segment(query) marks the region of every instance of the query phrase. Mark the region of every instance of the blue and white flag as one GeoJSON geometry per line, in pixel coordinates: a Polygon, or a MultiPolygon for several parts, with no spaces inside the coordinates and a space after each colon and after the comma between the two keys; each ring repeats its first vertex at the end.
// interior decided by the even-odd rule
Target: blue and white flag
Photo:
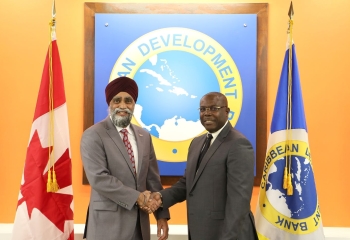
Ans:
{"type": "Polygon", "coordinates": [[[256,226],[260,240],[306,240],[315,239],[320,240],[325,239],[324,235],[320,210],[316,189],[308,138],[307,127],[304,112],[303,102],[300,82],[295,47],[289,32],[288,34],[287,49],[285,55],[271,126],[263,170],[259,196],[256,212],[256,226]]]}

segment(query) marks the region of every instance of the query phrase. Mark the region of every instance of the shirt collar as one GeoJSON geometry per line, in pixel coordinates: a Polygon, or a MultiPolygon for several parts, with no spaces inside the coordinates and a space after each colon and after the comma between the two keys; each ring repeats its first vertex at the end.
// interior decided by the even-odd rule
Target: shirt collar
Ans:
{"type": "MultiPolygon", "coordinates": [[[[213,133],[210,133],[213,137],[212,141],[210,142],[214,142],[214,141],[223,129],[227,124],[228,122],[228,120],[227,120],[223,127],[217,131],[213,133]]],[[[207,136],[209,133],[209,132],[208,131],[207,136]]]]}
{"type": "MultiPolygon", "coordinates": [[[[129,134],[133,135],[133,131],[131,130],[130,123],[125,129],[127,129],[128,133],[129,134]]],[[[117,131],[119,132],[123,129],[125,128],[123,128],[116,126],[117,131]]]]}

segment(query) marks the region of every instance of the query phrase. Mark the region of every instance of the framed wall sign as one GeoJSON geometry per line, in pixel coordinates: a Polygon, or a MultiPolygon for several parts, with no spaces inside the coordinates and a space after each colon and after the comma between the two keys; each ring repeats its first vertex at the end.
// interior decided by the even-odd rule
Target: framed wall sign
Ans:
{"type": "MultiPolygon", "coordinates": [[[[200,123],[198,109],[200,99],[205,93],[214,91],[221,92],[227,96],[230,109],[229,120],[233,126],[239,130],[252,142],[256,155],[256,170],[255,185],[260,183],[266,148],[266,78],[267,26],[267,4],[126,4],[104,3],[85,3],[85,22],[84,129],[107,117],[107,106],[105,102],[104,89],[108,82],[119,76],[128,76],[134,79],[139,87],[139,95],[132,122],[149,131],[155,148],[163,185],[173,184],[184,172],[188,147],[193,137],[203,134],[205,130],[200,123]]],[[[88,183],[84,173],[83,184],[88,183]]]]}

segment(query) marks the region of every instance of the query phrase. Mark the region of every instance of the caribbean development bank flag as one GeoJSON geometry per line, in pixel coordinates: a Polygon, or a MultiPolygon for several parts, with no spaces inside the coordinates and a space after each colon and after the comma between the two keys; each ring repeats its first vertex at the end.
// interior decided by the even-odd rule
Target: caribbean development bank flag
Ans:
{"type": "Polygon", "coordinates": [[[51,22],[51,43],[46,58],[42,78],[32,125],[23,174],[21,184],[12,236],[13,240],[74,240],[73,207],[72,172],[69,135],[67,111],[63,80],[62,72],[59,54],[57,46],[54,26],[54,22],[51,22]]]}
{"type": "Polygon", "coordinates": [[[323,229],[320,210],[317,195],[308,140],[308,135],[304,112],[301,88],[300,83],[295,48],[292,39],[288,38],[287,47],[278,90],[267,148],[265,162],[263,170],[259,196],[256,213],[256,226],[260,240],[320,240],[325,239],[323,229]]]}

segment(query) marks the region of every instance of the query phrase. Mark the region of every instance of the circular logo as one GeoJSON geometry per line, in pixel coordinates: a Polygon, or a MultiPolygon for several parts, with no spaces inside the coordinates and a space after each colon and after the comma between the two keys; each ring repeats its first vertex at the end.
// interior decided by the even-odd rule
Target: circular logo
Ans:
{"type": "Polygon", "coordinates": [[[188,146],[193,138],[204,133],[205,129],[200,122],[198,109],[200,98],[208,92],[221,92],[227,97],[230,110],[229,120],[234,127],[241,112],[243,95],[242,84],[238,69],[230,55],[220,44],[210,37],[200,32],[191,29],[174,27],[159,29],[148,33],[137,39],[128,46],[118,58],[111,72],[110,81],[120,76],[129,76],[137,82],[139,89],[138,101],[135,106],[134,116],[131,122],[148,130],[151,134],[157,157],[163,161],[174,162],[186,161],[188,146]]]}
{"type": "Polygon", "coordinates": [[[292,141],[282,141],[275,144],[267,151],[266,156],[264,170],[260,187],[259,207],[264,217],[274,226],[290,233],[307,234],[314,231],[318,228],[321,219],[317,197],[313,172],[311,162],[311,158],[308,143],[303,141],[294,140],[292,141]],[[287,172],[290,172],[293,189],[292,195],[287,195],[287,190],[283,188],[284,171],[286,166],[286,161],[287,155],[290,163],[290,169],[287,164],[287,172]]]}

